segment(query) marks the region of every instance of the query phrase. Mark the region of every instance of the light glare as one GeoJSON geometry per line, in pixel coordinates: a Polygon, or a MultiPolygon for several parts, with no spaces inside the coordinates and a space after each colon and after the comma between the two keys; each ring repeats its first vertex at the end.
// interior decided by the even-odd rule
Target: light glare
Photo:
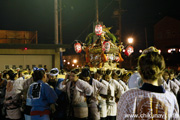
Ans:
{"type": "Polygon", "coordinates": [[[77,61],[76,58],[75,60],[74,58],[73,63],[75,63],[76,65],[77,61]]]}
{"type": "Polygon", "coordinates": [[[129,44],[133,43],[133,38],[128,38],[128,43],[131,43],[129,44]]]}

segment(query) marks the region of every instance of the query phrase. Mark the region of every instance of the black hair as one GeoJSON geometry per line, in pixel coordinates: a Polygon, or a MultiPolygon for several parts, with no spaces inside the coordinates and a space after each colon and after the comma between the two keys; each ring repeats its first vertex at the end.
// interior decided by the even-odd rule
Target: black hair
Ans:
{"type": "Polygon", "coordinates": [[[63,73],[65,72],[62,68],[60,72],[61,74],[65,74],[63,73]]]}
{"type": "Polygon", "coordinates": [[[86,68],[82,69],[81,75],[83,76],[81,77],[91,77],[91,74],[89,68],[86,68]]]}
{"type": "Polygon", "coordinates": [[[56,70],[51,70],[50,73],[55,74],[59,71],[56,70]]]}
{"type": "Polygon", "coordinates": [[[2,77],[5,78],[6,78],[7,72],[8,71],[4,72],[2,77]]]}
{"type": "Polygon", "coordinates": [[[78,77],[80,74],[80,70],[78,69],[73,69],[69,72],[76,74],[78,77]]]}
{"type": "Polygon", "coordinates": [[[106,70],[106,75],[111,75],[112,73],[113,72],[109,69],[106,70]]]}
{"type": "Polygon", "coordinates": [[[121,70],[114,70],[112,73],[113,80],[114,79],[119,79],[122,74],[121,70]]]}
{"type": "Polygon", "coordinates": [[[22,71],[22,70],[18,71],[18,75],[20,78],[22,71]]]}
{"type": "Polygon", "coordinates": [[[172,69],[170,69],[169,72],[169,74],[175,74],[175,71],[172,69]]]}
{"type": "Polygon", "coordinates": [[[166,69],[165,68],[164,73],[168,73],[169,75],[169,71],[170,70],[166,69]]]}
{"type": "Polygon", "coordinates": [[[97,72],[98,74],[103,75],[102,70],[98,69],[97,72]]]}
{"type": "Polygon", "coordinates": [[[44,76],[45,72],[44,70],[35,70],[33,74],[32,73],[33,79],[36,83],[38,80],[42,80],[43,76],[44,76]]]}
{"type": "Polygon", "coordinates": [[[10,71],[7,71],[8,76],[9,74],[10,80],[14,80],[16,75],[18,74],[16,73],[14,73],[13,70],[8,70],[10,71]]]}

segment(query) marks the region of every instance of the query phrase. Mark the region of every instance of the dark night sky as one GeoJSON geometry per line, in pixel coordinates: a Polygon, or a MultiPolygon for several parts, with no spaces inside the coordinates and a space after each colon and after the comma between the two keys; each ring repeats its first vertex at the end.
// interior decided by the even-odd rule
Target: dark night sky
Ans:
{"type": "MultiPolygon", "coordinates": [[[[54,0],[0,0],[0,30],[18,30],[33,31],[38,30],[38,37],[39,43],[44,44],[52,44],[54,41],[54,0]]],[[[145,27],[147,28],[147,32],[148,42],[149,45],[153,45],[153,25],[159,20],[165,16],[171,16],[180,19],[180,8],[177,0],[122,0],[122,8],[127,11],[123,13],[122,18],[122,41],[125,41],[127,37],[131,35],[135,38],[134,45],[138,49],[144,49],[145,43],[145,27]]],[[[92,23],[95,18],[95,0],[63,0],[63,44],[70,44],[76,39],[83,41],[88,34],[88,33],[92,32],[92,27],[93,29],[92,23]]],[[[113,26],[111,32],[115,32],[117,28],[117,19],[113,17],[113,11],[118,8],[117,0],[99,0],[99,17],[102,22],[108,27],[113,26]]]]}

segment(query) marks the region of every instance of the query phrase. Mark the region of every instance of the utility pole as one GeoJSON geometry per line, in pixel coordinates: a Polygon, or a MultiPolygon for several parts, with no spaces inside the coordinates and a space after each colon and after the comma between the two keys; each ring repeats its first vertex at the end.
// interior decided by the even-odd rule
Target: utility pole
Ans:
{"type": "Polygon", "coordinates": [[[119,4],[118,13],[119,13],[118,17],[119,31],[119,42],[121,45],[122,40],[121,42],[122,37],[121,30],[121,24],[122,26],[121,21],[121,0],[118,0],[119,4]]]}
{"type": "MultiPolygon", "coordinates": [[[[60,31],[59,30],[60,38],[60,45],[64,44],[63,43],[62,30],[62,0],[59,0],[59,21],[60,19],[59,24],[59,29],[60,31]]],[[[60,67],[62,70],[63,66],[63,61],[62,59],[63,53],[61,49],[63,48],[60,48],[60,67]]]]}
{"type": "Polygon", "coordinates": [[[99,17],[98,4],[98,0],[95,0],[96,4],[96,22],[99,23],[99,17]]]}
{"type": "Polygon", "coordinates": [[[60,19],[60,44],[62,45],[63,44],[62,31],[62,0],[60,0],[59,5],[60,9],[59,7],[60,11],[59,13],[60,19]]]}
{"type": "Polygon", "coordinates": [[[55,26],[55,37],[54,44],[58,44],[58,1],[56,0],[54,0],[54,12],[55,26]]]}
{"type": "Polygon", "coordinates": [[[115,10],[114,13],[113,12],[115,18],[117,18],[118,22],[118,28],[116,34],[118,36],[119,44],[121,44],[122,40],[122,13],[128,10],[123,10],[121,7],[122,3],[121,0],[116,0],[118,3],[118,9],[115,10]]]}

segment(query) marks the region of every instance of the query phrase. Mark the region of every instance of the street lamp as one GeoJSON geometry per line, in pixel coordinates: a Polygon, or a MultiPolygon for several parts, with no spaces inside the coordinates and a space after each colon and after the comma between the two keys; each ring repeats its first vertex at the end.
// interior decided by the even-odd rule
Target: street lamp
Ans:
{"type": "Polygon", "coordinates": [[[170,49],[168,49],[168,53],[171,53],[173,51],[170,49]]]}
{"type": "Polygon", "coordinates": [[[77,63],[77,59],[74,59],[73,62],[75,65],[77,63]]]}
{"type": "MultiPolygon", "coordinates": [[[[131,37],[128,38],[128,43],[131,44],[132,44],[134,39],[131,37]]],[[[132,55],[130,55],[130,69],[132,65],[132,55]]],[[[133,48],[132,45],[131,47],[133,48]]],[[[132,50],[131,48],[130,51],[132,50]]],[[[129,45],[129,47],[130,47],[130,46],[129,45]]]]}
{"type": "Polygon", "coordinates": [[[131,37],[129,38],[128,39],[128,43],[131,44],[133,43],[133,38],[131,37]]]}
{"type": "Polygon", "coordinates": [[[139,50],[139,53],[142,53],[142,50],[139,50]]]}

